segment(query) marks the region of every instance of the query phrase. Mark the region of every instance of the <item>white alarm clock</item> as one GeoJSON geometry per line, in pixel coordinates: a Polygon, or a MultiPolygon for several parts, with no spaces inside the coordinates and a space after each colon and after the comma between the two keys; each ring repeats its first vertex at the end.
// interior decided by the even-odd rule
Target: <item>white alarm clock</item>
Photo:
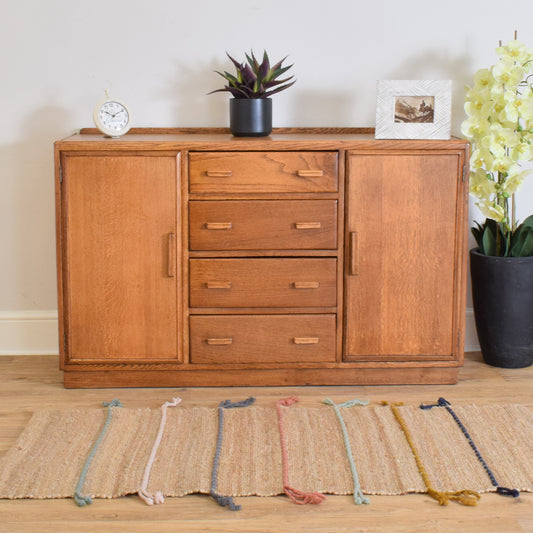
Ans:
{"type": "Polygon", "coordinates": [[[119,137],[125,134],[131,128],[131,114],[127,106],[122,102],[114,98],[107,98],[97,106],[94,111],[93,117],[95,125],[104,135],[112,137],[119,137]]]}

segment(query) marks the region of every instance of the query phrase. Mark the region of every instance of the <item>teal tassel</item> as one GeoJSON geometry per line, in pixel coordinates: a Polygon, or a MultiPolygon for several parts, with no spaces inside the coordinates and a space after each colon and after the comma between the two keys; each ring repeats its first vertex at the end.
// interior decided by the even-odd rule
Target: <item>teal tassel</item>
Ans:
{"type": "Polygon", "coordinates": [[[89,468],[94,457],[95,456],[99,446],[103,439],[112,419],[112,407],[122,407],[121,401],[115,399],[110,402],[103,402],[103,406],[108,408],[107,418],[101,431],[87,458],[87,459],[81,473],[73,496],[76,504],[80,507],[91,504],[92,500],[90,497],[81,495],[81,491],[83,487],[89,468]]]}

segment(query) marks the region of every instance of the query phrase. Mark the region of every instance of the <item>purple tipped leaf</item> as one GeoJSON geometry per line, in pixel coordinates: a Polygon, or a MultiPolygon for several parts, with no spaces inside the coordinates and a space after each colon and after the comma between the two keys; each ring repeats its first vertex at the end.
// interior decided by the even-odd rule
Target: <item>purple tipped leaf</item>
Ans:
{"type": "Polygon", "coordinates": [[[280,91],[284,90],[293,85],[296,81],[295,79],[294,81],[290,83],[279,87],[271,91],[267,91],[264,96],[265,98],[273,95],[280,92],[280,91]]]}

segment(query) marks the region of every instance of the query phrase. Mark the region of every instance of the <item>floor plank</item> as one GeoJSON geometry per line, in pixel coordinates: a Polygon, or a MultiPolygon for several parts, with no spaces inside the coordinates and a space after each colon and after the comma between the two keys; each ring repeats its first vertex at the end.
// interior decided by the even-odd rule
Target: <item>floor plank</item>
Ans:
{"type": "MultiPolygon", "coordinates": [[[[231,532],[261,533],[268,532],[414,532],[441,533],[455,531],[474,533],[533,532],[533,494],[523,494],[517,500],[484,493],[477,507],[464,507],[455,503],[443,508],[426,495],[411,495],[404,496],[371,496],[371,505],[355,506],[351,497],[330,495],[321,506],[297,506],[284,497],[265,498],[251,497],[237,499],[243,509],[236,513],[218,507],[206,495],[167,499],[164,505],[148,507],[135,496],[111,500],[97,500],[90,506],[79,508],[70,500],[40,500],[0,501],[0,532],[111,532],[231,532]]],[[[119,398],[126,407],[158,407],[171,397],[180,396],[186,405],[214,406],[222,399],[240,399],[252,395],[257,398],[257,404],[271,406],[276,400],[289,395],[298,395],[303,405],[313,406],[327,396],[339,402],[353,398],[369,399],[373,403],[384,400],[408,403],[432,402],[442,395],[454,404],[522,403],[533,409],[533,368],[510,370],[498,369],[484,365],[479,353],[469,353],[456,386],[397,386],[226,388],[66,390],[62,385],[62,376],[54,356],[0,356],[0,455],[13,445],[34,410],[75,407],[95,407],[105,400],[119,398]]]]}

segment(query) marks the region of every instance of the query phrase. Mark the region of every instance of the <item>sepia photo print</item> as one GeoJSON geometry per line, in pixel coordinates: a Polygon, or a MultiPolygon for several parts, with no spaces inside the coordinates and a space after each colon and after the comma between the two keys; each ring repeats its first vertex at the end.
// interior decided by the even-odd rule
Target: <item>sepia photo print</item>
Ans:
{"type": "Polygon", "coordinates": [[[398,96],[395,100],[394,122],[399,123],[434,123],[434,96],[398,96]]]}

